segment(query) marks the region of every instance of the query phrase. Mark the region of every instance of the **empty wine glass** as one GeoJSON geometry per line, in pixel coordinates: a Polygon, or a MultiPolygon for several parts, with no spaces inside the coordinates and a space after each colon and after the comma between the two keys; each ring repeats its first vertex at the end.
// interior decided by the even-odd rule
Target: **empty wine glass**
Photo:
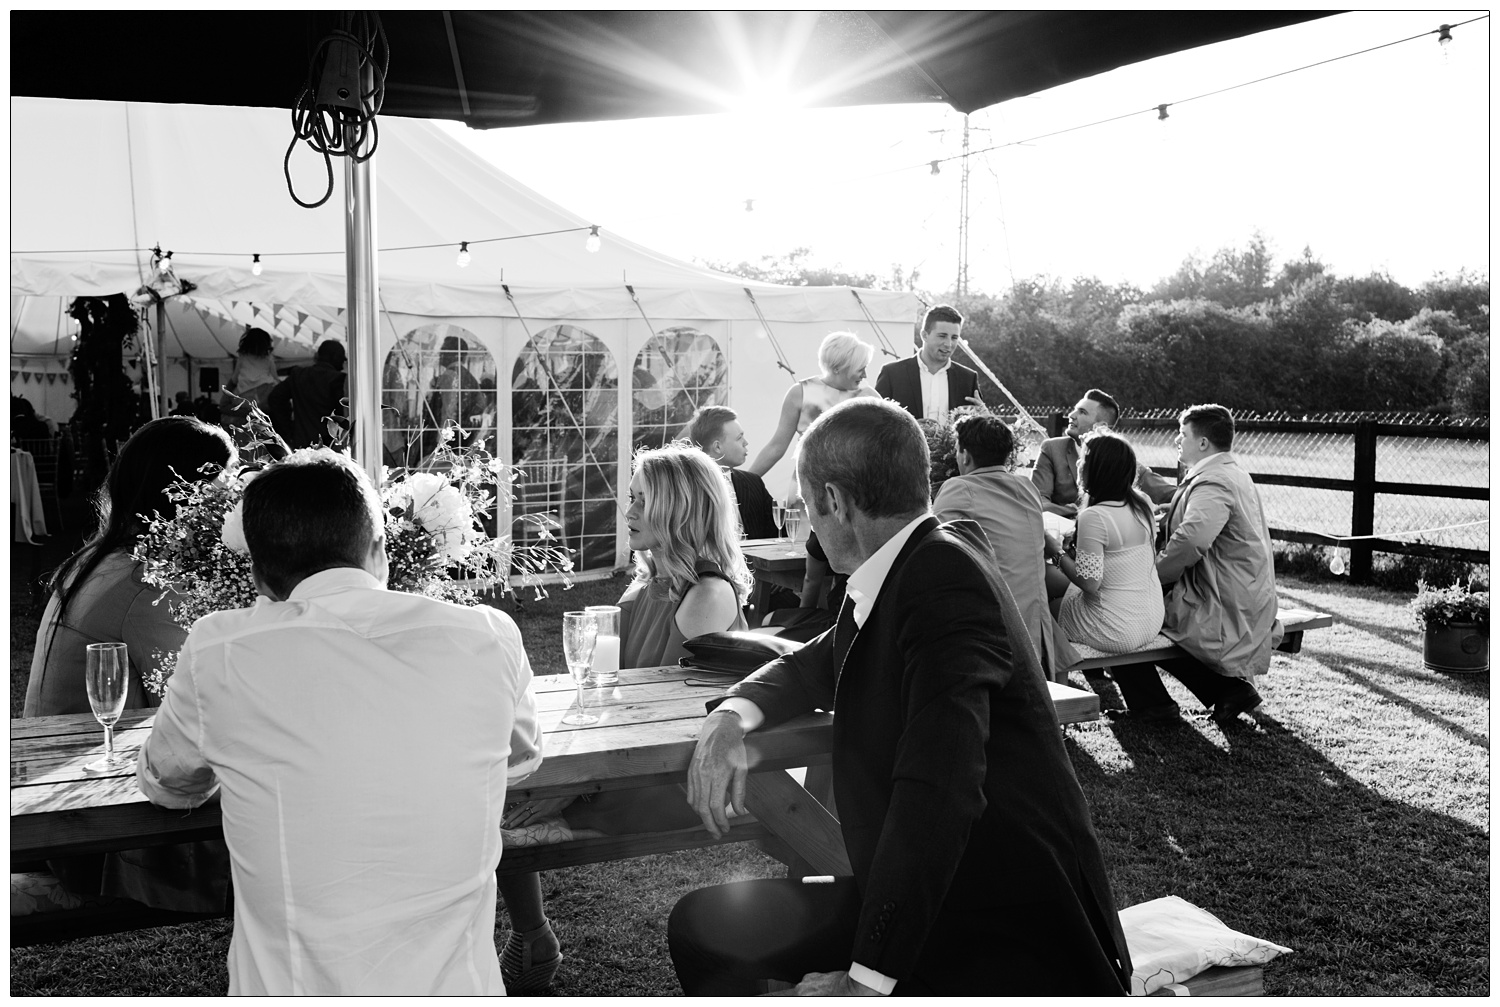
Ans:
{"type": "Polygon", "coordinates": [[[576,712],[571,712],[562,718],[563,723],[575,726],[582,726],[595,723],[600,719],[598,715],[587,713],[585,706],[584,682],[590,671],[598,633],[598,619],[594,613],[582,611],[564,612],[563,641],[564,657],[577,686],[578,707],[576,712]]]}
{"type": "Polygon", "coordinates": [[[772,511],[773,521],[777,529],[777,539],[782,540],[781,528],[783,524],[784,506],[780,500],[773,500],[772,507],[772,511]]]}
{"type": "Polygon", "coordinates": [[[129,671],[127,645],[121,641],[86,645],[86,690],[94,716],[105,729],[105,756],[84,766],[85,771],[93,773],[115,772],[126,767],[127,761],[115,752],[113,744],[113,727],[122,714],[127,694],[129,671]]]}

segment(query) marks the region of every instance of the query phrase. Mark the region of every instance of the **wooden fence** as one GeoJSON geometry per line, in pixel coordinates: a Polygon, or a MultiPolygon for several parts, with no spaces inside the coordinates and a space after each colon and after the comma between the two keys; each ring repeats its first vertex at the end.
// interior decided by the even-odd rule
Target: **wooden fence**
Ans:
{"type": "MultiPolygon", "coordinates": [[[[1416,438],[1447,441],[1489,442],[1489,425],[1421,425],[1364,419],[1350,422],[1267,420],[1236,420],[1236,433],[1353,435],[1352,479],[1251,471],[1251,477],[1257,484],[1349,492],[1351,501],[1349,534],[1339,536],[1271,526],[1271,537],[1284,541],[1348,547],[1350,551],[1349,577],[1355,582],[1369,581],[1374,552],[1396,553],[1485,564],[1491,561],[1487,550],[1377,537],[1374,528],[1376,495],[1387,495],[1489,502],[1488,484],[1481,486],[1415,482],[1382,481],[1376,478],[1378,454],[1382,438],[1416,438]]],[[[1122,418],[1115,427],[1125,434],[1132,430],[1177,430],[1176,417],[1122,418]]],[[[1061,436],[1068,419],[1061,413],[1051,414],[1052,436],[1061,436]]],[[[1164,475],[1178,477],[1177,469],[1169,466],[1153,466],[1153,470],[1164,475]]]]}

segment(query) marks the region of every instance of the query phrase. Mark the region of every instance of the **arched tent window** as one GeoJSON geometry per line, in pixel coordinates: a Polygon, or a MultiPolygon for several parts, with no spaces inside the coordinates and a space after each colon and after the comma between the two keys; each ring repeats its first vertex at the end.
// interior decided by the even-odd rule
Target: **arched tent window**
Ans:
{"type": "Polygon", "coordinates": [[[636,357],[633,376],[633,444],[636,449],[658,447],[676,437],[697,409],[705,405],[722,405],[728,401],[728,369],[725,357],[714,339],[692,327],[671,327],[653,336],[636,357]]]}
{"type": "MultiPolygon", "coordinates": [[[[513,515],[548,514],[560,522],[562,544],[575,551],[576,570],[607,569],[614,566],[618,507],[618,372],[612,354],[594,335],[578,327],[564,324],[540,330],[522,350],[512,374],[512,459],[522,477],[515,485],[513,515]]],[[[518,545],[534,541],[535,531],[523,521],[515,520],[511,531],[518,545]]]]}
{"type": "Polygon", "coordinates": [[[420,327],[400,338],[385,360],[382,377],[383,460],[388,466],[423,467],[438,444],[444,426],[456,427],[452,447],[479,447],[496,454],[496,363],[486,347],[469,331],[450,324],[435,324],[420,327]]]}

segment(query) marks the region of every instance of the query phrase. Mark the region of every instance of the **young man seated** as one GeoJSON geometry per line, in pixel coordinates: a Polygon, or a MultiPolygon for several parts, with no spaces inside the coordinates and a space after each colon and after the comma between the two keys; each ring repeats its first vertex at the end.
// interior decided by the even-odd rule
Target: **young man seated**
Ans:
{"type": "Polygon", "coordinates": [[[252,608],[214,613],[198,621],[189,634],[138,764],[138,784],[153,804],[190,809],[221,792],[224,833],[230,850],[235,902],[228,966],[230,995],[504,994],[494,934],[501,819],[508,784],[532,773],[542,761],[530,666],[511,618],[489,607],[468,608],[388,589],[381,504],[365,473],[345,457],[320,449],[299,452],[267,469],[245,488],[243,526],[261,599],[252,608]]]}

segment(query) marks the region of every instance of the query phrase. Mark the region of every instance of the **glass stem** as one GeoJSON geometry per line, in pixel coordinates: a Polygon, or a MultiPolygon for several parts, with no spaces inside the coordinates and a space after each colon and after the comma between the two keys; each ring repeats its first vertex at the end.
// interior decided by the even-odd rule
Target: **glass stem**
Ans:
{"type": "Polygon", "coordinates": [[[582,716],[585,712],[585,707],[584,684],[582,678],[577,678],[576,682],[578,697],[579,712],[582,716]]]}
{"type": "Polygon", "coordinates": [[[106,740],[106,759],[113,761],[114,751],[112,739],[112,725],[104,725],[106,740]]]}

